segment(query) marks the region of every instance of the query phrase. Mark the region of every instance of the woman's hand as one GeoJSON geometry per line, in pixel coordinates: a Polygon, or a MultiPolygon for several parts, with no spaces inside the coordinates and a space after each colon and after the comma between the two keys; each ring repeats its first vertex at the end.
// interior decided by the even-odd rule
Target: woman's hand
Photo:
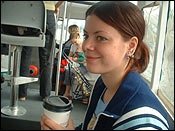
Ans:
{"type": "Polygon", "coordinates": [[[69,60],[73,61],[73,57],[69,57],[69,60]]]}
{"type": "Polygon", "coordinates": [[[82,45],[83,41],[81,38],[77,38],[76,43],[78,45],[82,45]]]}
{"type": "Polygon", "coordinates": [[[71,59],[74,60],[72,61],[79,63],[86,63],[87,61],[86,60],[82,61],[78,61],[77,57],[75,57],[71,59]]]}
{"type": "Polygon", "coordinates": [[[74,126],[73,121],[70,117],[68,121],[67,127],[64,127],[59,124],[58,124],[46,116],[47,115],[42,114],[41,119],[41,123],[40,121],[41,126],[41,130],[74,130],[75,129],[74,126]]]}
{"type": "Polygon", "coordinates": [[[74,57],[71,59],[75,62],[78,62],[76,57],[74,57]]]}
{"type": "Polygon", "coordinates": [[[82,48],[82,46],[83,40],[80,38],[74,38],[73,40],[72,38],[72,43],[76,45],[78,48],[82,48]]]}

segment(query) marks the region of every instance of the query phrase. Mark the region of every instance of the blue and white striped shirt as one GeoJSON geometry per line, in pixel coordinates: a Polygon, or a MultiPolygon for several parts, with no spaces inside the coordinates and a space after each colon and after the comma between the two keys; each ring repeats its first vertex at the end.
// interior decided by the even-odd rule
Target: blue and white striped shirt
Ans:
{"type": "MultiPolygon", "coordinates": [[[[169,129],[169,125],[167,116],[166,112],[164,108],[153,92],[151,91],[149,87],[143,79],[138,72],[129,72],[125,79],[111,100],[108,104],[104,111],[101,110],[101,113],[98,113],[96,121],[95,121],[92,129],[99,130],[134,130],[155,130],[153,129],[160,130],[167,130],[169,129]]],[[[97,80],[97,81],[94,87],[92,94],[90,98],[90,102],[88,108],[83,125],[82,129],[88,129],[93,117],[98,104],[102,94],[106,87],[105,86],[101,77],[97,80]]]]}

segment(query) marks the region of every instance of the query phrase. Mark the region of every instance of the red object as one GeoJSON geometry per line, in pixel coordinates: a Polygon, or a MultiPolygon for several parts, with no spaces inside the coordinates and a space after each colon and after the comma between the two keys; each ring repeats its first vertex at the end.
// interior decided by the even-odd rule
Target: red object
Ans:
{"type": "Polygon", "coordinates": [[[30,75],[28,76],[36,76],[38,73],[38,68],[36,66],[32,65],[29,67],[30,75]]]}
{"type": "Polygon", "coordinates": [[[69,62],[65,59],[64,58],[61,62],[61,65],[66,66],[68,63],[69,62]]]}
{"type": "Polygon", "coordinates": [[[79,55],[77,54],[73,55],[76,57],[79,57],[79,55]]]}
{"type": "Polygon", "coordinates": [[[64,81],[62,82],[59,83],[63,85],[64,85],[64,81]]]}
{"type": "Polygon", "coordinates": [[[72,97],[70,96],[68,96],[68,99],[72,101],[72,97]]]}
{"type": "Polygon", "coordinates": [[[60,72],[63,73],[65,71],[64,68],[60,68],[60,72]]]}
{"type": "Polygon", "coordinates": [[[70,98],[68,99],[72,101],[72,98],[70,98]]]}

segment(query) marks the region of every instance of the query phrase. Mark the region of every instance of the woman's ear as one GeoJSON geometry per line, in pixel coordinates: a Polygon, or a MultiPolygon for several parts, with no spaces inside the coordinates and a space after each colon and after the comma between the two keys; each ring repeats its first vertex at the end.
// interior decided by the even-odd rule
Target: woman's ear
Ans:
{"type": "Polygon", "coordinates": [[[128,51],[135,50],[136,50],[138,43],[138,38],[134,36],[134,37],[131,38],[129,42],[128,51]]]}
{"type": "Polygon", "coordinates": [[[133,56],[137,48],[138,42],[138,38],[134,36],[135,37],[132,37],[128,42],[128,44],[127,55],[125,56],[129,57],[133,56]]]}

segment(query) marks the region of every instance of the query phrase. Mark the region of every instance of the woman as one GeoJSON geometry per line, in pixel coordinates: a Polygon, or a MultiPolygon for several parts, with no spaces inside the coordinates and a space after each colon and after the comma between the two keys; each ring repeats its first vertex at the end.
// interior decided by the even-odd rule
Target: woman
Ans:
{"type": "MultiPolygon", "coordinates": [[[[71,41],[72,45],[68,56],[71,61],[75,62],[75,63],[78,67],[78,68],[81,72],[82,74],[86,74],[87,72],[86,68],[84,64],[86,62],[83,50],[82,49],[82,41],[80,37],[80,33],[78,32],[74,32],[76,33],[71,34],[72,38],[70,41],[71,41]]],[[[68,99],[72,99],[70,95],[72,82],[73,70],[73,69],[69,67],[65,72],[65,77],[64,84],[66,85],[66,89],[64,94],[62,95],[64,96],[70,98],[68,99]]],[[[70,66],[69,63],[68,66],[70,66]]]]}
{"type": "MultiPolygon", "coordinates": [[[[82,41],[80,37],[80,28],[76,25],[73,25],[69,26],[69,27],[68,31],[70,35],[68,41],[67,40],[63,46],[63,52],[67,55],[68,55],[70,59],[78,63],[81,63],[81,67],[84,74],[84,71],[86,74],[86,70],[84,66],[83,65],[85,57],[83,52],[82,49],[82,41]],[[76,58],[75,58],[74,54],[77,53],[77,49],[79,53],[78,54],[80,55],[78,59],[76,58]]],[[[63,82],[66,87],[66,89],[63,95],[66,97],[70,98],[71,99],[70,93],[71,89],[72,79],[72,75],[73,75],[71,70],[69,68],[63,73],[61,73],[59,88],[59,92],[61,92],[61,88],[63,84],[62,84],[63,82]]],[[[62,59],[65,59],[63,56],[62,59]]],[[[57,47],[58,49],[58,46],[57,47]]]]}
{"type": "MultiPolygon", "coordinates": [[[[122,130],[141,129],[145,130],[150,129],[156,129],[165,130],[169,128],[167,120],[166,112],[156,96],[154,95],[140,75],[147,67],[149,60],[149,52],[148,47],[144,44],[143,39],[145,32],[145,22],[142,13],[136,5],[126,1],[113,1],[111,2],[107,1],[105,2],[100,2],[89,8],[86,13],[86,22],[84,32],[84,37],[83,48],[86,58],[88,71],[94,73],[100,73],[101,75],[96,82],[90,97],[90,102],[85,117],[84,121],[77,129],[89,130],[93,129],[98,130],[122,130]]],[[[42,129],[65,129],[51,121],[47,117],[43,116],[42,117],[41,125],[42,129]]],[[[66,129],[75,129],[70,118],[69,123],[66,129]]]]}

